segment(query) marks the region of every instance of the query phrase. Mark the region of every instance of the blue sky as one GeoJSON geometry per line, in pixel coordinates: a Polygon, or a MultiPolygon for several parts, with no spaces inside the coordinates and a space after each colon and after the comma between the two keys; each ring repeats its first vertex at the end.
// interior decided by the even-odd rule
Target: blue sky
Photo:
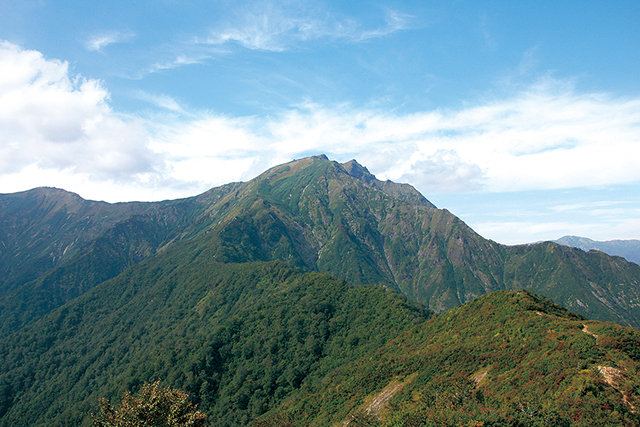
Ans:
{"type": "Polygon", "coordinates": [[[458,215],[483,236],[508,244],[554,239],[570,233],[599,240],[640,238],[640,4],[636,1],[535,1],[290,1],[98,1],[0,0],[0,193],[8,193],[40,186],[58,186],[90,199],[110,201],[157,200],[191,196],[227,182],[251,179],[269,166],[321,152],[340,163],[355,158],[379,178],[411,183],[435,204],[458,215]]]}

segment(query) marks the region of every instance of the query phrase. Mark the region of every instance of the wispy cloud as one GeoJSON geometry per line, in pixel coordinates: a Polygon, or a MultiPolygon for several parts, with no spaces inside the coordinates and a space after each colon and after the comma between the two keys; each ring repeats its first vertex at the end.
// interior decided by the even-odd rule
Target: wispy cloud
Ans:
{"type": "Polygon", "coordinates": [[[256,2],[245,9],[234,19],[222,26],[211,30],[207,37],[197,39],[197,43],[213,45],[219,45],[229,42],[235,42],[249,49],[269,51],[284,51],[301,42],[324,38],[337,39],[343,39],[349,41],[361,41],[384,36],[403,29],[407,29],[410,16],[391,10],[384,11],[384,24],[373,28],[368,28],[354,19],[346,17],[337,17],[317,8],[310,8],[303,4],[291,3],[283,5],[272,2],[256,2]]]}
{"type": "Polygon", "coordinates": [[[157,62],[153,64],[145,70],[140,74],[147,74],[170,69],[176,68],[187,65],[200,64],[211,56],[203,54],[191,52],[190,53],[180,54],[173,59],[161,62],[157,62]]]}
{"type": "Polygon", "coordinates": [[[360,41],[389,35],[401,30],[411,29],[410,22],[414,17],[408,14],[407,14],[392,10],[386,10],[385,19],[386,24],[377,28],[366,30],[367,29],[356,28],[356,30],[350,34],[348,33],[343,34],[342,37],[349,38],[360,41]]]}
{"type": "Polygon", "coordinates": [[[103,48],[111,44],[118,43],[129,42],[133,40],[136,36],[134,32],[128,32],[113,31],[97,34],[91,37],[85,42],[85,46],[86,50],[91,51],[102,51],[103,48]]]}
{"type": "Polygon", "coordinates": [[[141,100],[152,104],[162,109],[177,113],[184,114],[188,115],[187,111],[183,108],[177,100],[170,96],[162,94],[151,94],[141,90],[139,90],[134,93],[134,96],[141,100]]]}
{"type": "MultiPolygon", "coordinates": [[[[183,35],[181,39],[168,42],[153,52],[161,58],[150,61],[150,65],[139,68],[136,72],[127,74],[128,78],[139,79],[146,75],[189,65],[205,63],[209,59],[231,54],[237,46],[256,51],[279,52],[302,47],[305,43],[324,39],[332,41],[338,40],[350,43],[356,43],[371,39],[383,37],[401,30],[410,28],[413,16],[389,9],[381,9],[378,21],[374,24],[366,24],[350,17],[334,15],[319,3],[313,1],[303,2],[254,1],[247,4],[239,4],[210,28],[206,30],[195,30],[192,35],[183,35]]],[[[125,33],[113,32],[98,35],[87,41],[85,45],[88,50],[99,51],[111,43],[130,41],[136,35],[125,33]]]]}

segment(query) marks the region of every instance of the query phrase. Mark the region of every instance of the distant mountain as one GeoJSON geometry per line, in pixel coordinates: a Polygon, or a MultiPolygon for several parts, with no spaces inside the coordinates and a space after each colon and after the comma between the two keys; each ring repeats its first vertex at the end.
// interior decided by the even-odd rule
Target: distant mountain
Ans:
{"type": "Polygon", "coordinates": [[[411,419],[413,424],[530,425],[583,423],[637,426],[639,341],[637,329],[585,320],[582,316],[640,327],[640,265],[596,251],[588,252],[550,242],[508,247],[483,238],[447,210],[438,209],[409,185],[378,180],[356,161],[340,164],[318,155],[275,167],[248,182],[227,184],[192,198],[164,202],[111,204],[87,201],[63,190],[39,189],[0,197],[0,426],[40,426],[89,425],[99,397],[114,399],[160,377],[167,385],[188,391],[216,426],[317,425],[394,425],[395,420],[411,419]],[[531,290],[581,314],[571,314],[531,290]]]}
{"type": "Polygon", "coordinates": [[[623,257],[630,261],[640,265],[640,240],[622,240],[600,241],[595,241],[585,237],[569,236],[565,236],[554,241],[557,243],[581,249],[585,251],[594,250],[598,250],[611,255],[623,257]]]}

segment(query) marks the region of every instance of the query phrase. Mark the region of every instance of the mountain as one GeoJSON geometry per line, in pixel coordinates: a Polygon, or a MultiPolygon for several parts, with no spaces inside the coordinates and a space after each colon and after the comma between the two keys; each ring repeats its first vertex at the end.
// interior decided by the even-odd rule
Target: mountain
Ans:
{"type": "Polygon", "coordinates": [[[61,190],[37,189],[30,192],[0,196],[4,251],[0,255],[4,268],[1,299],[0,332],[8,333],[29,324],[109,278],[113,278],[132,265],[185,242],[202,238],[215,248],[213,255],[218,262],[243,262],[281,260],[306,270],[325,272],[357,284],[374,284],[396,290],[440,313],[495,290],[528,288],[593,319],[614,321],[625,325],[640,326],[640,266],[615,258],[548,243],[508,247],[483,238],[447,210],[438,209],[411,186],[379,180],[355,161],[340,164],[317,155],[274,167],[250,181],[218,187],[196,197],[167,202],[109,204],[85,201],[61,190]]]}
{"type": "Polygon", "coordinates": [[[135,391],[144,382],[161,378],[165,384],[188,391],[217,426],[282,425],[328,425],[352,420],[350,425],[393,425],[395,417],[418,420],[413,425],[430,425],[447,419],[501,425],[526,425],[524,417],[545,416],[559,425],[592,419],[615,425],[637,425],[639,331],[609,323],[586,320],[583,316],[634,326],[640,325],[640,266],[620,258],[546,242],[535,245],[504,246],[483,238],[447,210],[437,208],[411,186],[377,179],[356,161],[341,164],[317,155],[274,167],[249,182],[227,184],[192,198],[164,202],[110,204],[85,200],[59,189],[41,189],[0,196],[2,282],[0,296],[0,426],[87,425],[100,397],[116,400],[127,390],[135,391]],[[581,314],[571,314],[533,291],[581,314]]]}
{"type": "Polygon", "coordinates": [[[7,333],[39,319],[43,315],[75,298],[94,286],[118,275],[126,268],[137,263],[179,240],[187,227],[212,204],[234,189],[234,184],[214,189],[195,198],[155,203],[122,203],[112,204],[84,200],[75,194],[52,188],[40,188],[20,193],[0,195],[0,328],[0,333],[7,333]]]}
{"type": "Polygon", "coordinates": [[[640,265],[640,240],[623,240],[595,241],[589,238],[574,236],[565,236],[554,241],[557,243],[581,249],[585,251],[596,250],[601,251],[610,255],[619,256],[623,257],[629,261],[640,265]]]}

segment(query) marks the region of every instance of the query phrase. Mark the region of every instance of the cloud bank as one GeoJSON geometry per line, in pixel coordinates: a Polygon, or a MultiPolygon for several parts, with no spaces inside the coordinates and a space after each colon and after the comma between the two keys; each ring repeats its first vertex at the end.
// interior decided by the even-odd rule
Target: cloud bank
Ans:
{"type": "Polygon", "coordinates": [[[88,197],[111,200],[156,199],[190,195],[230,181],[250,179],[269,166],[311,154],[324,153],[340,162],[355,158],[382,179],[410,182],[425,194],[482,191],[494,192],[598,186],[640,182],[640,99],[620,99],[604,93],[577,93],[570,84],[548,78],[505,99],[480,100],[456,110],[435,110],[402,115],[370,109],[356,109],[348,104],[328,106],[309,102],[266,117],[235,117],[203,111],[187,111],[173,99],[146,93],[145,97],[167,107],[172,116],[123,116],[111,110],[108,91],[101,82],[73,75],[65,62],[45,58],[40,54],[3,41],[0,45],[0,161],[0,184],[4,193],[41,185],[62,186],[88,197]]]}

